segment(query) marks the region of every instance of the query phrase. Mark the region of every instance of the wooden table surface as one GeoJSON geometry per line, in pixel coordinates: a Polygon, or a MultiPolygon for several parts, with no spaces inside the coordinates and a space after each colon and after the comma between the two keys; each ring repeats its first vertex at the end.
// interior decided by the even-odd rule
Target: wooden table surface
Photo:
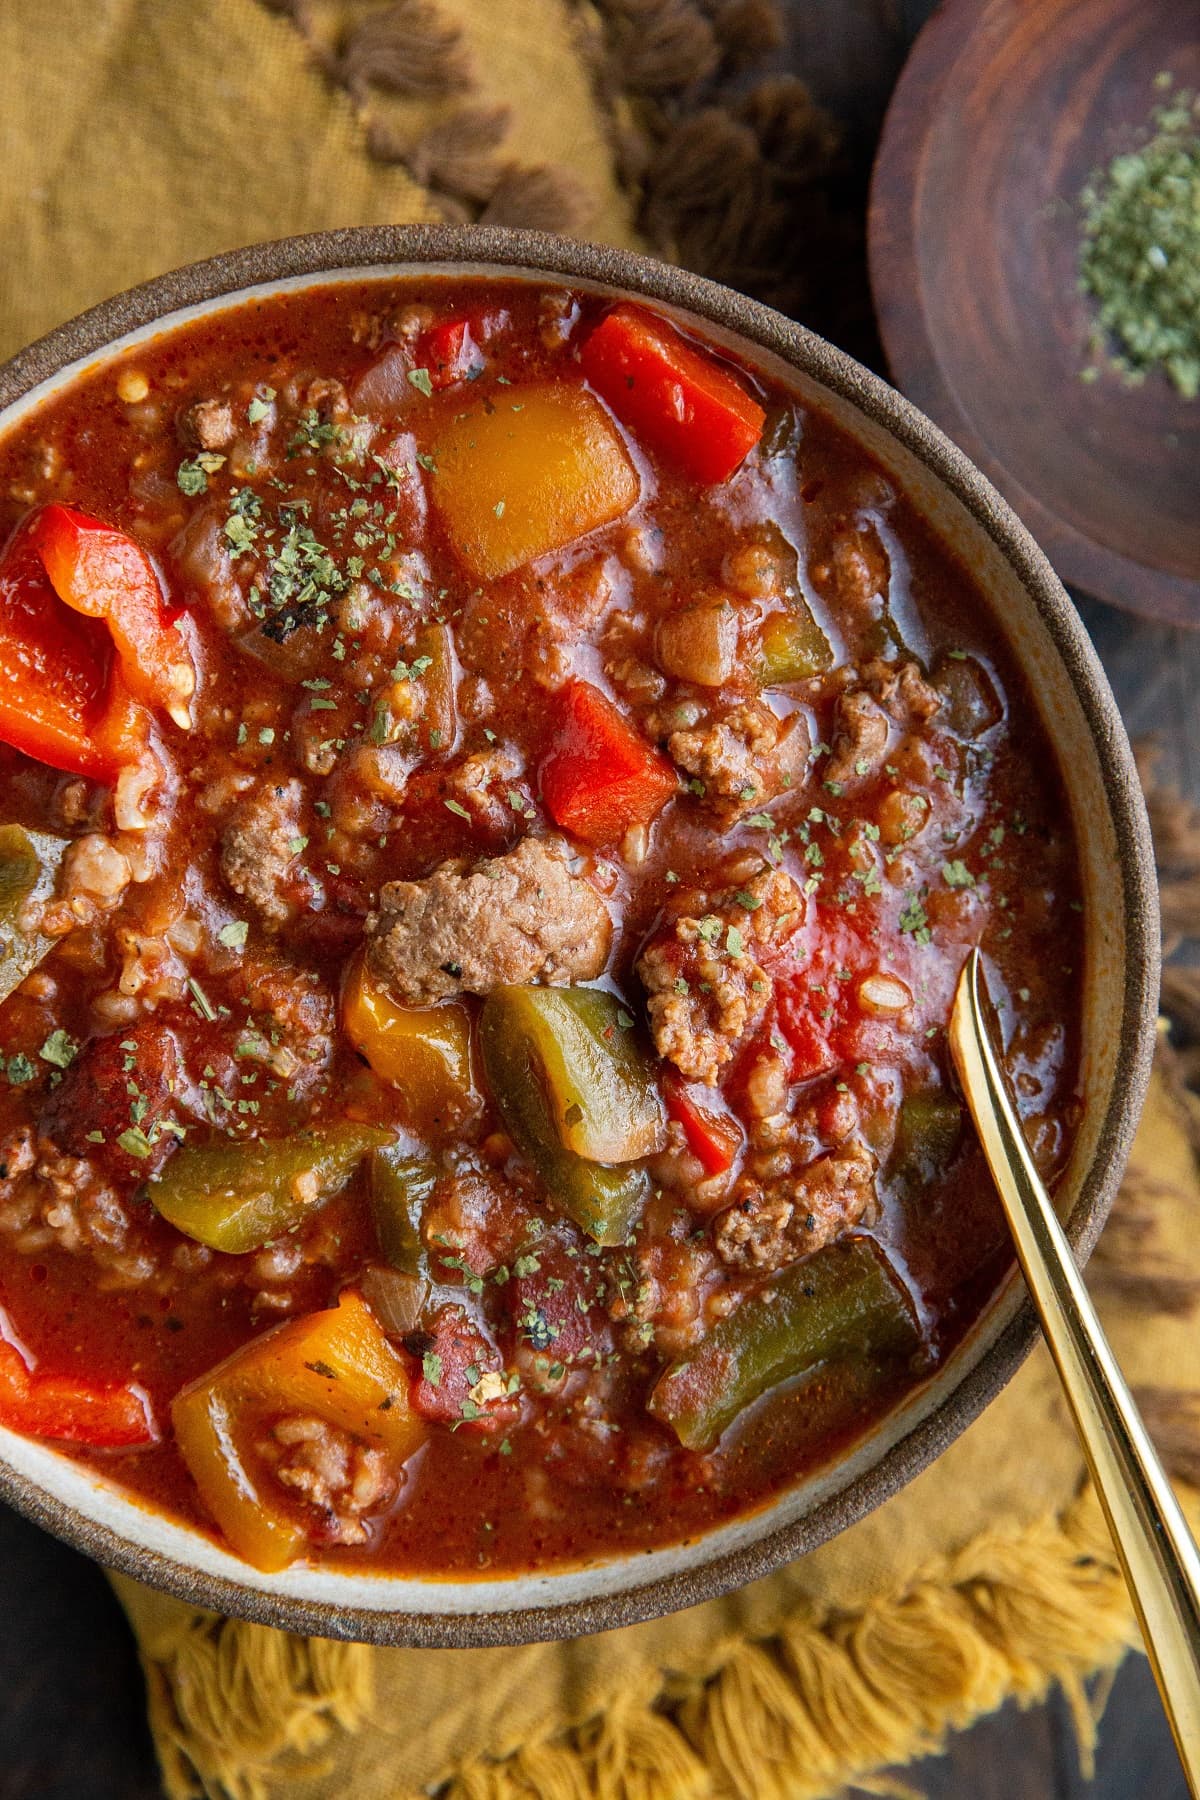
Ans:
{"type": "MultiPolygon", "coordinates": [[[[140,1675],[131,1635],[99,1569],[0,1507],[0,1800],[161,1800],[144,1717],[140,1675]]],[[[1184,1800],[1186,1790],[1143,1658],[1133,1657],[1121,1669],[1104,1715],[1095,1780],[1082,1779],[1066,1705],[1059,1697],[1025,1714],[1010,1706],[953,1739],[945,1755],[905,1772],[905,1778],[932,1800],[1184,1800]]],[[[794,20],[787,58],[845,123],[856,162],[861,197],[882,113],[909,43],[932,8],[929,0],[789,0],[794,20]]],[[[1164,770],[1200,800],[1200,636],[1142,624],[1081,598],[1079,602],[1133,735],[1158,734],[1166,747],[1164,770]]]]}

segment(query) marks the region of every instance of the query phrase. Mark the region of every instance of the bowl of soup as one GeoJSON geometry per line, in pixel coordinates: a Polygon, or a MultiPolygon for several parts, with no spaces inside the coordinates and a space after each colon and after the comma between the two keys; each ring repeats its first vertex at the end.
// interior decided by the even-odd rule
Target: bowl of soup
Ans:
{"type": "Polygon", "coordinates": [[[944,1029],[963,960],[982,947],[1024,1130],[1081,1255],[1101,1227],[1137,1116],[1152,1042],[1157,965],[1153,860],[1118,711],[1072,606],[1026,532],[968,461],[889,387],[792,322],[692,275],[623,253],[507,231],[400,228],[326,234],[230,254],[113,299],[19,355],[0,375],[0,1480],[9,1501],[107,1563],[204,1605],[292,1628],[394,1643],[483,1644],[576,1633],[664,1612],[763,1575],[860,1517],[924,1466],[1001,1387],[1032,1341],[1001,1212],[951,1074],[944,1029]]]}

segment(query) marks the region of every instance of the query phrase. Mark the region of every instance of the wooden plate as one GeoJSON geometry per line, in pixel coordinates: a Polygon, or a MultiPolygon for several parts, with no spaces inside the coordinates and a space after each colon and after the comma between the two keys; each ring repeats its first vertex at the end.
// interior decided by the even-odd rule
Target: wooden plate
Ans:
{"type": "Polygon", "coordinates": [[[1200,5],[1190,0],[951,0],[923,31],[898,84],[884,128],[874,172],[869,221],[871,277],[881,334],[896,385],[950,434],[1002,491],[1044,547],[1064,579],[1134,612],[1200,628],[1200,401],[1187,401],[1157,372],[1133,388],[1107,367],[1091,385],[1079,378],[1088,360],[1089,308],[1077,287],[1080,192],[1092,170],[1135,142],[1149,114],[1168,97],[1153,84],[1160,70],[1173,73],[1176,88],[1200,89],[1200,5]]]}

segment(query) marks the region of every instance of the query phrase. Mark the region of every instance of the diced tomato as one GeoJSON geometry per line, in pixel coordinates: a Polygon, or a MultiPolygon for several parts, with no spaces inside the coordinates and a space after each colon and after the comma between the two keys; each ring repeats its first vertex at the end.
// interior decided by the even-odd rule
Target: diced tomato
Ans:
{"type": "Polygon", "coordinates": [[[629,305],[620,305],[610,312],[582,347],[581,362],[588,381],[635,434],[695,478],[708,484],[723,481],[737,468],[761,437],[766,413],[737,379],[704,353],[695,349],[668,325],[629,305]]]}
{"type": "Polygon", "coordinates": [[[858,976],[878,963],[880,953],[867,942],[871,928],[867,920],[857,921],[835,909],[817,906],[810,915],[810,930],[796,936],[780,963],[773,967],[777,1025],[792,1051],[791,1081],[806,1081],[855,1059],[853,1038],[860,1021],[852,1003],[858,976]]]}
{"type": "Polygon", "coordinates": [[[681,1125],[689,1149],[701,1163],[707,1175],[723,1174],[732,1166],[744,1140],[742,1127],[714,1090],[687,1081],[671,1069],[663,1076],[663,1091],[669,1116],[681,1125]]]}
{"type": "Polygon", "coordinates": [[[539,773],[542,797],[556,823],[588,843],[599,846],[617,841],[632,824],[649,824],[678,790],[678,778],[669,761],[644,739],[637,729],[600,690],[588,683],[576,680],[561,690],[553,745],[542,761],[539,773]]]}
{"type": "Polygon", "coordinates": [[[484,358],[473,338],[469,321],[463,318],[444,321],[425,332],[418,341],[415,363],[428,369],[432,388],[442,390],[482,370],[484,358]]]}
{"type": "Polygon", "coordinates": [[[128,1184],[156,1174],[179,1143],[175,1131],[165,1128],[167,1120],[177,1116],[181,1077],[179,1046],[176,1036],[160,1019],[152,1018],[92,1040],[77,1055],[49,1097],[40,1122],[42,1131],[70,1155],[90,1158],[114,1178],[128,1184]]]}
{"type": "Polygon", "coordinates": [[[833,1042],[835,1027],[832,1018],[823,1017],[827,1004],[823,996],[813,994],[801,977],[795,981],[776,988],[779,1027],[792,1052],[790,1080],[805,1081],[834,1069],[841,1061],[833,1042]]]}
{"type": "Polygon", "coordinates": [[[414,1409],[427,1418],[488,1431],[513,1422],[519,1413],[519,1402],[508,1397],[471,1399],[484,1374],[499,1375],[502,1367],[497,1351],[484,1337],[463,1308],[451,1303],[438,1308],[423,1336],[432,1340],[428,1348],[421,1351],[421,1372],[412,1385],[411,1398],[414,1409]]]}
{"type": "Polygon", "coordinates": [[[569,1258],[561,1244],[548,1236],[538,1239],[516,1261],[513,1275],[505,1290],[513,1325],[519,1339],[546,1357],[547,1362],[567,1365],[604,1351],[609,1345],[604,1316],[594,1292],[589,1292],[589,1275],[595,1281],[596,1265],[590,1258],[569,1258]]]}
{"type": "Polygon", "coordinates": [[[164,708],[181,727],[190,727],[189,703],[195,691],[197,672],[189,649],[175,622],[184,616],[169,609],[148,552],[126,533],[63,505],[51,504],[41,508],[32,521],[30,536],[56,594],[72,611],[104,622],[114,644],[128,692],[146,705],[164,708]]]}
{"type": "Polygon", "coordinates": [[[148,1396],[138,1384],[106,1385],[65,1377],[37,1374],[13,1333],[7,1317],[0,1312],[0,1423],[27,1435],[106,1448],[125,1448],[157,1442],[159,1435],[148,1396]]]}

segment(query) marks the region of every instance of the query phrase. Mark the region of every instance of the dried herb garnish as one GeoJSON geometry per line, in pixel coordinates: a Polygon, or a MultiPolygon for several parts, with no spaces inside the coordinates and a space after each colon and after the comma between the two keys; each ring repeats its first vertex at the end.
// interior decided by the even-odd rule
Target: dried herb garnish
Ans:
{"type": "MultiPolygon", "coordinates": [[[[1160,368],[1187,399],[1200,394],[1200,96],[1182,91],[1150,116],[1151,134],[1141,146],[1119,154],[1093,174],[1083,192],[1079,287],[1097,304],[1091,349],[1109,360],[1131,385],[1142,382],[1149,371],[1160,368]]],[[[1083,370],[1084,379],[1096,379],[1098,363],[1083,370]]],[[[1163,75],[1155,85],[1170,87],[1171,77],[1163,75]]]]}

